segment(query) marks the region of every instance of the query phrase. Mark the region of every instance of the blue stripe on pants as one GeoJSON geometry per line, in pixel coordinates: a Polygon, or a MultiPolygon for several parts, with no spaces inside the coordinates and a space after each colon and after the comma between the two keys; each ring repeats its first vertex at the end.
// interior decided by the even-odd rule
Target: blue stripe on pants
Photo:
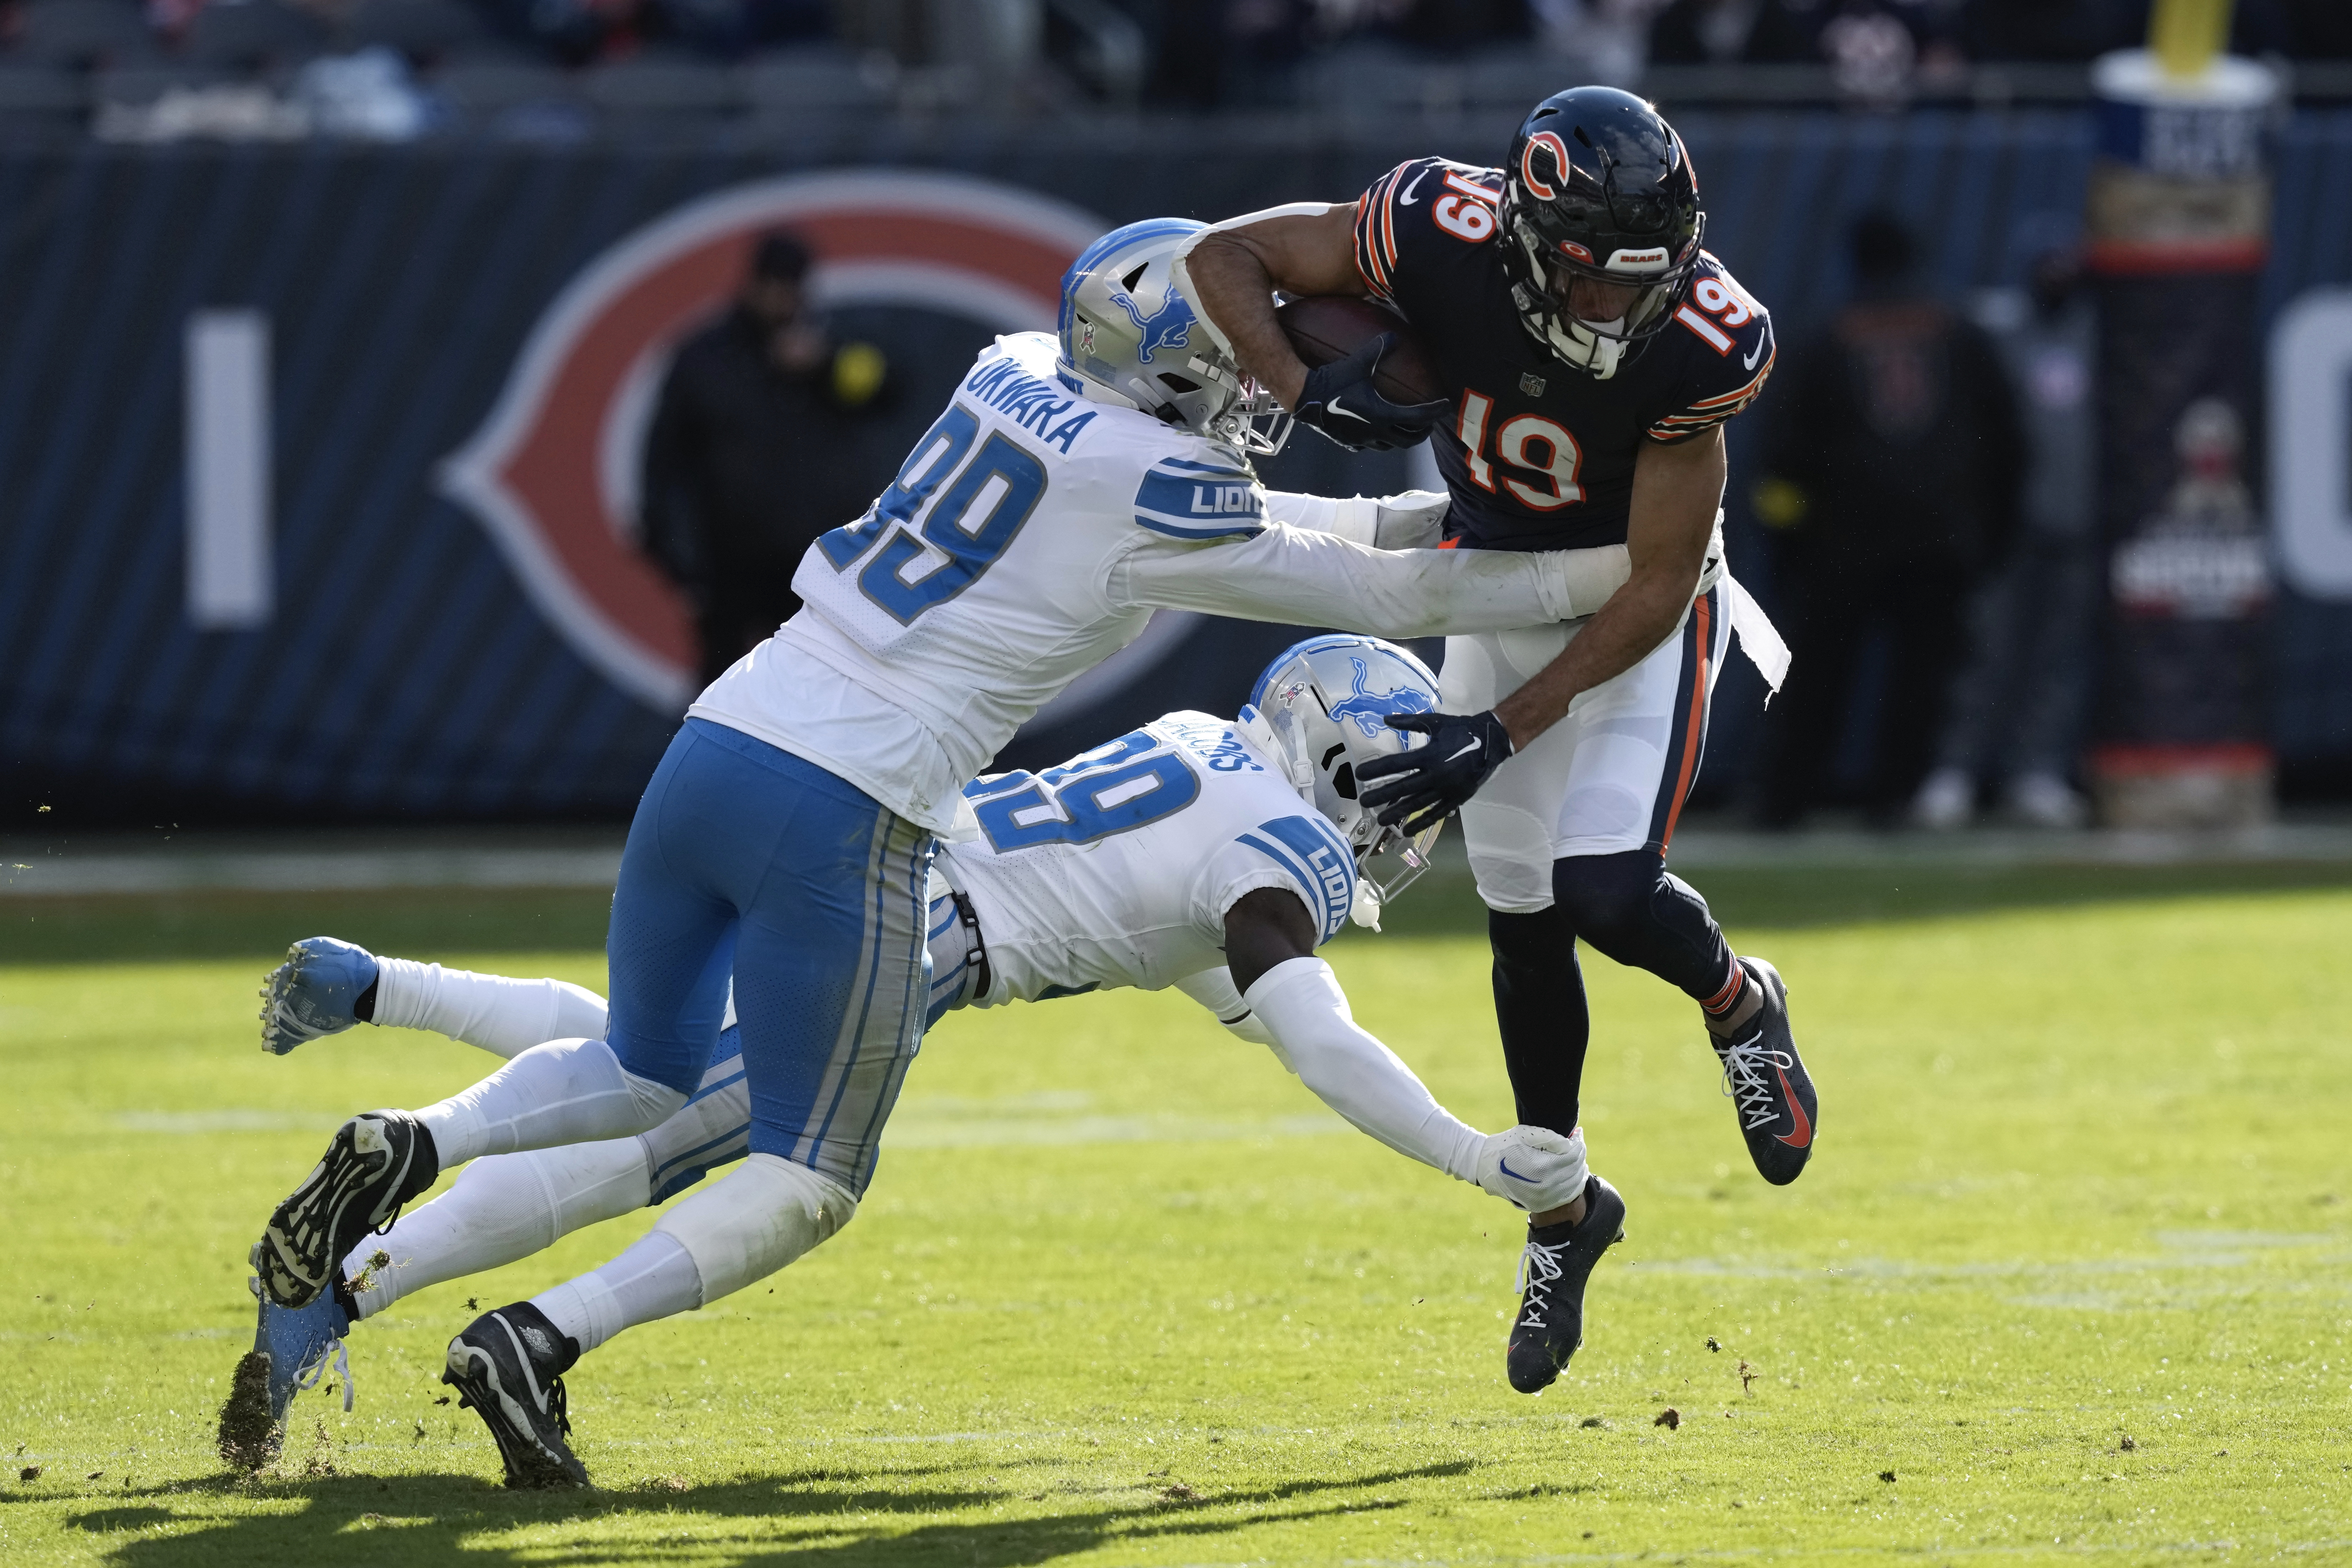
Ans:
{"type": "Polygon", "coordinates": [[[929,835],[817,765],[719,724],[690,719],[673,741],[640,804],[621,863],[608,945],[613,998],[608,1040],[627,1069],[690,1094],[702,1080],[717,1040],[731,968],[751,1108],[750,1149],[803,1163],[861,1195],[872,1174],[880,1133],[921,1037],[927,992],[924,892],[933,843],[929,835]]]}

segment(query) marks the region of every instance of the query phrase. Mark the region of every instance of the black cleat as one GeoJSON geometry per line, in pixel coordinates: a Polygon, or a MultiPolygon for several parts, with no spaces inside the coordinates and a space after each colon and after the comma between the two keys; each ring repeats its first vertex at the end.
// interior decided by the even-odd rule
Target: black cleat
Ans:
{"type": "Polygon", "coordinates": [[[1734,1043],[1717,1038],[1712,1043],[1724,1068],[1724,1094],[1732,1098],[1748,1149],[1759,1173],[1771,1184],[1785,1185],[1794,1182],[1808,1163],[1817,1127],[1817,1095],[1792,1039],[1786,1000],[1788,987],[1773,965],[1759,958],[1739,959],[1759,992],[1762,1004],[1734,1043]]]}
{"type": "Polygon", "coordinates": [[[1582,1221],[1539,1226],[1531,1224],[1520,1265],[1521,1304],[1508,1342],[1507,1371],[1511,1385],[1520,1393],[1538,1394],[1553,1383],[1582,1342],[1584,1289],[1592,1269],[1607,1248],[1623,1238],[1624,1201],[1615,1189],[1597,1175],[1590,1177],[1584,1193],[1588,1211],[1582,1221]]]}
{"type": "Polygon", "coordinates": [[[442,1382],[459,1390],[461,1407],[473,1409],[488,1428],[505,1466],[505,1484],[511,1489],[545,1489],[591,1485],[586,1470],[564,1440],[571,1431],[562,1373],[579,1360],[578,1342],[561,1333],[537,1307],[523,1301],[483,1314],[450,1342],[442,1382]]]}
{"type": "Polygon", "coordinates": [[[341,1263],[365,1235],[388,1228],[404,1203],[429,1188],[438,1174],[437,1155],[430,1133],[406,1111],[383,1110],[356,1116],[338,1130],[320,1163],[277,1209],[249,1255],[264,1297],[280,1308],[306,1308],[329,1288],[341,1263]]]}

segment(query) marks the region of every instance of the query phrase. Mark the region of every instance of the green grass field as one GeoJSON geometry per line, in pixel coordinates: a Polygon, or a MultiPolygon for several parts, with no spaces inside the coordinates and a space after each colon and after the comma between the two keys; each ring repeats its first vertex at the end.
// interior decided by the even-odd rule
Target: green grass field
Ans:
{"type": "MultiPolygon", "coordinates": [[[[490,1058],[432,1037],[365,1028],[278,1061],[255,1048],[253,987],[287,939],[327,928],[397,952],[602,984],[597,900],[569,896],[49,901],[0,907],[0,1190],[3,1194],[0,1563],[911,1564],[1712,1561],[2352,1562],[2352,1100],[2343,1028],[2352,898],[2342,871],[1746,874],[1702,878],[1741,946],[1779,963],[1824,1102],[1819,1157],[1797,1187],[1770,1190],[1749,1169],[1690,1005],[1648,977],[1588,958],[1599,1028],[1585,1110],[1595,1164],[1627,1193],[1629,1238],[1594,1277],[1588,1343],[1564,1381],[1538,1400],[1513,1394],[1500,1375],[1518,1226],[1511,1211],[1348,1132],[1260,1050],[1230,1040],[1175,994],[1097,996],[949,1019],[915,1068],[870,1199],[846,1233],[766,1286],[615,1342],[572,1374],[572,1410],[596,1492],[509,1495],[474,1418],[436,1402],[440,1350],[471,1309],[528,1294],[616,1250],[645,1225],[620,1220],[494,1277],[421,1292],[354,1333],[355,1411],[317,1391],[299,1399],[285,1459],[255,1481],[230,1479],[211,1454],[213,1415],[251,1328],[242,1255],[263,1216],[350,1110],[425,1101],[479,1075],[490,1058]]],[[[1331,951],[1360,1015],[1474,1123],[1509,1121],[1475,924],[1457,888],[1401,905],[1394,931],[1331,951]]]]}

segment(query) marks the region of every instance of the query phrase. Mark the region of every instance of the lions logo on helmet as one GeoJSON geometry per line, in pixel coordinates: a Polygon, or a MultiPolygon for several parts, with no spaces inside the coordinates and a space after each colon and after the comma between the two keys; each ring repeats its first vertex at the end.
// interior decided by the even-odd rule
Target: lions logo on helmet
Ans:
{"type": "Polygon", "coordinates": [[[1309,638],[1283,652],[1263,672],[1240,719],[1244,735],[1283,768],[1288,780],[1318,811],[1337,825],[1357,852],[1359,873],[1357,922],[1376,928],[1381,909],[1424,869],[1442,823],[1408,838],[1381,824],[1358,803],[1357,764],[1425,743],[1423,736],[1388,727],[1390,714],[1431,712],[1440,701],[1434,675],[1406,649],[1380,639],[1345,634],[1309,638]]]}
{"type": "Polygon", "coordinates": [[[1111,293],[1109,301],[1122,309],[1133,321],[1139,335],[1138,357],[1141,363],[1151,363],[1156,350],[1186,347],[1193,317],[1175,285],[1169,285],[1159,310],[1147,317],[1129,293],[1122,289],[1111,293]]]}
{"type": "Polygon", "coordinates": [[[1270,396],[1246,379],[1230,353],[1214,342],[1213,333],[1192,331],[1198,317],[1175,263],[1206,226],[1189,220],[1160,217],[1127,226],[1101,237],[1080,256],[1064,278],[1058,331],[1064,384],[1091,400],[1136,409],[1246,452],[1269,453],[1279,448],[1288,416],[1270,396]],[[1143,301],[1158,301],[1148,312],[1143,301]]]}
{"type": "Polygon", "coordinates": [[[1378,694],[1369,694],[1366,689],[1370,675],[1366,662],[1361,658],[1350,658],[1355,677],[1350,696],[1330,706],[1330,716],[1335,721],[1352,721],[1368,740],[1395,733],[1384,723],[1389,713],[1422,713],[1434,710],[1434,700],[1415,688],[1406,687],[1378,694]]]}

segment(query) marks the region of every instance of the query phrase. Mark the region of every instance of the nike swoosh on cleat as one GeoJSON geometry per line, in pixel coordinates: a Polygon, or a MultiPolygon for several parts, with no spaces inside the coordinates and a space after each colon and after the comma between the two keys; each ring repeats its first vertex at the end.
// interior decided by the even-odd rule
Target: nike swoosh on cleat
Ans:
{"type": "Polygon", "coordinates": [[[1785,1072],[1776,1068],[1795,1125],[1793,1132],[1787,1134],[1774,1134],[1775,1140],[1791,1148],[1801,1149],[1808,1148],[1813,1132],[1811,1121],[1788,1080],[1785,1072]]]}

